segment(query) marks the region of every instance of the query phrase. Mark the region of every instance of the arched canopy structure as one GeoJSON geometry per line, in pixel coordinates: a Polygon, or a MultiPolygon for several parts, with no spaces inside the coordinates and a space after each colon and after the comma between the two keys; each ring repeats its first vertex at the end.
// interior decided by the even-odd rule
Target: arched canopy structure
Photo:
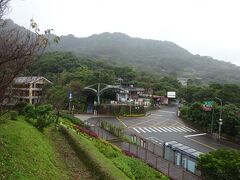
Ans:
{"type": "Polygon", "coordinates": [[[100,96],[105,92],[111,90],[117,90],[126,91],[126,90],[118,86],[110,85],[102,83],[97,83],[92,85],[91,85],[84,88],[83,90],[85,91],[89,91],[91,92],[97,96],[98,105],[100,105],[100,96]],[[101,87],[101,86],[103,86],[102,90],[101,87]],[[96,90],[95,88],[96,86],[96,90]]]}

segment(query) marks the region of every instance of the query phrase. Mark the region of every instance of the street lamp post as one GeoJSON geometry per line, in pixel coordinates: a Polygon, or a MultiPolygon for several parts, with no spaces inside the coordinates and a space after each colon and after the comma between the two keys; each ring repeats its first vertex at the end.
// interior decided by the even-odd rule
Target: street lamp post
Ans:
{"type": "Polygon", "coordinates": [[[211,126],[211,134],[213,134],[213,126],[214,114],[214,109],[213,107],[212,113],[211,126]]]}
{"type": "Polygon", "coordinates": [[[221,99],[217,97],[214,97],[219,100],[221,104],[220,113],[219,123],[219,127],[218,136],[220,140],[221,134],[221,127],[223,123],[222,120],[223,122],[222,117],[222,112],[223,106],[222,99],[221,99]]]}

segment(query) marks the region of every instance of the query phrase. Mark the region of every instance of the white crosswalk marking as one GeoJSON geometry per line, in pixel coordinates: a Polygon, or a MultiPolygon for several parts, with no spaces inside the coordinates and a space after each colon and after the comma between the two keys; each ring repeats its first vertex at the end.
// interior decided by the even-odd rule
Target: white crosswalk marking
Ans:
{"type": "Polygon", "coordinates": [[[154,132],[158,132],[157,131],[150,127],[148,128],[154,132]]]}
{"type": "Polygon", "coordinates": [[[141,132],[136,129],[137,128],[132,128],[138,133],[139,133],[141,132]]]}
{"type": "Polygon", "coordinates": [[[143,129],[144,129],[149,132],[151,132],[151,131],[144,127],[143,129]]]}
{"type": "Polygon", "coordinates": [[[168,132],[175,133],[190,132],[196,132],[195,130],[185,126],[181,126],[179,127],[135,127],[130,129],[133,129],[135,132],[140,133],[170,133],[168,132]]]}
{"type": "Polygon", "coordinates": [[[161,127],[164,129],[168,132],[173,132],[171,130],[166,127],[161,127]]]}
{"type": "Polygon", "coordinates": [[[138,128],[143,132],[146,133],[142,128],[138,128]]]}
{"type": "Polygon", "coordinates": [[[155,129],[159,132],[162,132],[159,128],[153,127],[155,129]]]}
{"type": "Polygon", "coordinates": [[[187,132],[191,132],[191,130],[190,130],[185,127],[180,127],[186,130],[187,132]]]}
{"type": "Polygon", "coordinates": [[[196,132],[196,131],[188,127],[184,127],[187,129],[191,130],[192,132],[196,132]]]}
{"type": "Polygon", "coordinates": [[[175,127],[170,127],[173,129],[177,131],[178,132],[183,132],[175,127]]]}
{"type": "Polygon", "coordinates": [[[167,128],[173,131],[174,132],[178,132],[176,130],[171,127],[169,127],[167,128]]]}
{"type": "Polygon", "coordinates": [[[188,132],[186,130],[181,128],[182,127],[176,127],[177,130],[178,128],[180,132],[188,132]]]}
{"type": "Polygon", "coordinates": [[[161,130],[163,130],[161,131],[168,132],[166,130],[160,127],[157,128],[161,130]]]}

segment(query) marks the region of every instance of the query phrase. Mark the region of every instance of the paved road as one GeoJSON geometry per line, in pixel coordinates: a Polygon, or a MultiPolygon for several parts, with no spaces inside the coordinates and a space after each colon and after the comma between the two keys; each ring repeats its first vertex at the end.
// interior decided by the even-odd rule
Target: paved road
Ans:
{"type": "Polygon", "coordinates": [[[94,117],[87,120],[90,123],[95,124],[99,122],[99,120],[104,120],[110,122],[116,126],[125,128],[125,134],[135,134],[147,139],[156,141],[157,140],[167,142],[172,141],[176,141],[182,144],[186,145],[199,151],[205,153],[223,147],[230,147],[240,149],[239,146],[234,145],[230,143],[219,141],[211,137],[203,132],[199,132],[199,131],[187,125],[179,118],[176,115],[177,107],[166,107],[159,110],[153,111],[149,115],[145,117],[135,118],[127,118],[117,119],[114,117],[94,117]]]}

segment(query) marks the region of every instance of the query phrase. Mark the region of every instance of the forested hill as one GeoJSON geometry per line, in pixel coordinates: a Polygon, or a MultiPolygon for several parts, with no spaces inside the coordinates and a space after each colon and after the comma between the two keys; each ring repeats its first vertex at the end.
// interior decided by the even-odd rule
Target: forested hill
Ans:
{"type": "MultiPolygon", "coordinates": [[[[192,54],[186,50],[171,42],[136,38],[129,37],[128,35],[121,33],[104,33],[95,35],[85,38],[78,38],[72,35],[65,36],[61,36],[60,43],[56,45],[52,44],[46,51],[65,51],[72,52],[77,55],[87,57],[91,59],[100,59],[114,65],[125,66],[130,66],[139,71],[151,72],[151,74],[164,75],[172,75],[177,77],[200,78],[205,82],[218,82],[223,83],[240,82],[240,67],[226,62],[215,60],[210,57],[195,55],[192,54]]],[[[15,26],[24,29],[18,26],[11,21],[9,21],[10,26],[15,26]]]]}
{"type": "Polygon", "coordinates": [[[171,42],[167,41],[147,40],[149,39],[132,38],[125,34],[119,33],[104,33],[95,35],[85,38],[78,38],[72,35],[62,36],[60,43],[56,46],[50,46],[51,51],[59,50],[57,51],[69,51],[79,55],[83,55],[91,58],[95,58],[105,60],[113,64],[120,65],[128,65],[133,67],[137,70],[145,71],[158,74],[168,74],[175,75],[179,77],[200,78],[206,82],[220,82],[225,83],[236,82],[240,83],[240,67],[235,65],[214,59],[210,57],[201,56],[192,54],[186,50],[171,42]]]}

